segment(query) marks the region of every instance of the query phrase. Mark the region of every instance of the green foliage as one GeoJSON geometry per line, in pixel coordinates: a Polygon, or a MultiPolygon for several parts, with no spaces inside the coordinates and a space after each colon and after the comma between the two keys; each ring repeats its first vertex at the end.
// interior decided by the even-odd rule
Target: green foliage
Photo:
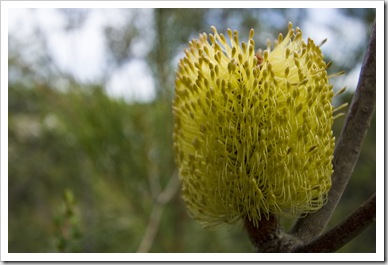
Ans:
{"type": "MultiPolygon", "coordinates": [[[[10,112],[9,125],[10,134],[9,149],[13,151],[14,156],[10,156],[10,223],[9,246],[10,252],[50,252],[55,250],[49,242],[55,239],[61,243],[55,249],[62,251],[78,250],[82,252],[135,252],[146,229],[150,212],[154,202],[149,181],[152,174],[159,181],[161,190],[166,186],[169,178],[176,171],[172,149],[172,122],[170,103],[161,101],[144,104],[137,103],[131,104],[107,97],[100,87],[91,87],[83,91],[76,90],[64,93],[46,89],[39,90],[31,89],[20,90],[11,86],[9,96],[11,101],[17,101],[22,105],[35,106],[40,112],[23,109],[10,112]],[[72,206],[70,198],[74,195],[66,194],[65,207],[58,218],[58,205],[62,204],[60,195],[64,186],[68,187],[79,201],[77,205],[78,212],[76,222],[65,212],[72,206]],[[68,226],[67,221],[74,225],[79,223],[83,225],[81,238],[77,238],[79,249],[72,248],[74,237],[58,235],[58,227],[68,226]],[[27,120],[34,121],[39,133],[33,134],[30,128],[24,137],[17,129],[27,120]],[[44,236],[48,240],[28,241],[20,242],[28,233],[27,240],[44,236]],[[17,221],[26,220],[29,215],[29,227],[17,221]],[[23,138],[30,139],[30,145],[22,144],[23,138]],[[53,217],[55,222],[49,223],[53,217]]],[[[205,231],[189,217],[178,193],[172,199],[167,205],[155,241],[150,251],[161,252],[215,252],[220,251],[241,252],[248,251],[251,247],[248,239],[239,227],[230,232],[227,227],[211,231],[205,231]],[[228,239],[238,238],[240,243],[236,247],[228,239]],[[212,238],[216,238],[221,244],[212,244],[212,238]]],[[[22,126],[33,126],[28,123],[22,126]]]]}
{"type": "Polygon", "coordinates": [[[76,204],[75,200],[74,195],[70,190],[65,190],[63,198],[63,202],[59,208],[59,212],[54,218],[53,222],[56,229],[55,237],[56,239],[55,246],[59,252],[79,252],[80,248],[78,240],[82,235],[79,225],[79,221],[78,214],[76,214],[76,204]]]}

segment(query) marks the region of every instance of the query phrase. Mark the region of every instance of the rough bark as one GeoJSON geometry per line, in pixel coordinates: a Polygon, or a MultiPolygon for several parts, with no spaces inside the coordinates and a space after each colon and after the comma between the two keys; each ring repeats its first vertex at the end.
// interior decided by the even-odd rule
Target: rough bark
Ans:
{"type": "Polygon", "coordinates": [[[257,252],[264,253],[287,253],[292,252],[293,249],[301,243],[298,239],[291,235],[286,234],[283,230],[278,221],[274,215],[271,215],[268,220],[264,218],[259,222],[259,226],[257,227],[250,221],[246,217],[244,225],[249,237],[257,252]]]}

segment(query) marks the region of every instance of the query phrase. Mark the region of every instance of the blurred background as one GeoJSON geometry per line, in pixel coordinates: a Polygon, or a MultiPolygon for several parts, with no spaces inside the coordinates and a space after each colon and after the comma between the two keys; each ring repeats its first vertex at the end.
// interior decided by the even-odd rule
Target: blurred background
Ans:
{"type": "MultiPolygon", "coordinates": [[[[351,101],[375,14],[375,9],[10,9],[8,21],[8,80],[8,154],[9,252],[250,252],[254,250],[240,224],[204,229],[189,217],[181,198],[172,145],[172,132],[173,128],[171,106],[174,90],[175,69],[189,41],[203,32],[210,32],[210,25],[216,26],[219,32],[226,32],[226,28],[237,29],[241,40],[247,39],[250,28],[255,28],[256,48],[265,48],[267,39],[276,39],[279,32],[286,34],[288,21],[301,28],[305,39],[310,36],[317,43],[329,38],[322,48],[326,61],[333,61],[329,74],[345,70],[346,75],[332,79],[335,92],[347,85],[347,92],[334,100],[334,106],[351,101]]],[[[376,133],[374,118],[353,176],[328,227],[333,227],[349,215],[375,191],[376,167],[375,155],[376,133]]],[[[342,248],[339,252],[376,252],[376,229],[374,223],[350,243],[342,248]]],[[[344,120],[343,116],[335,121],[334,130],[338,138],[344,120]]],[[[295,220],[283,220],[285,228],[289,228],[295,220]]]]}

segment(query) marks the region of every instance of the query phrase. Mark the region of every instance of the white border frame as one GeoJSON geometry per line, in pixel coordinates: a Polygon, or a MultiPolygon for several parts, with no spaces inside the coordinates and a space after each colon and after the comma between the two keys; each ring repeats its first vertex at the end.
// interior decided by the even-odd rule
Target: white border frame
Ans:
{"type": "Polygon", "coordinates": [[[131,1],[127,2],[113,1],[95,1],[91,2],[77,1],[1,1],[1,8],[1,120],[1,234],[1,261],[8,261],[383,261],[385,248],[384,205],[385,205],[384,190],[385,185],[384,180],[384,98],[385,94],[384,87],[384,1],[255,1],[229,1],[225,2],[213,1],[191,1],[187,2],[175,1],[131,1]],[[202,253],[190,254],[156,253],[145,254],[139,253],[121,253],[117,254],[97,253],[75,253],[68,254],[46,253],[8,253],[8,88],[8,10],[12,8],[151,8],[196,8],[205,6],[207,8],[219,8],[221,3],[223,8],[342,8],[376,8],[376,40],[377,56],[376,61],[377,67],[377,88],[376,116],[377,120],[376,125],[376,141],[380,144],[377,145],[376,168],[377,205],[376,216],[377,236],[376,253],[346,253],[314,254],[298,254],[294,253],[288,254],[268,254],[246,253],[242,254],[228,253],[202,253]]]}

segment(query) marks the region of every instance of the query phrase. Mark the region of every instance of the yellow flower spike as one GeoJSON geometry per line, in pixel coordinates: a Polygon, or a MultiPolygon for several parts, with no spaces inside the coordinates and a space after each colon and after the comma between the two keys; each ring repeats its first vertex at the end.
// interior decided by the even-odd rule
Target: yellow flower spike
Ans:
{"type": "Polygon", "coordinates": [[[227,30],[228,41],[215,27],[211,27],[213,34],[201,34],[199,38],[191,41],[183,59],[179,63],[175,85],[175,96],[173,104],[174,122],[174,147],[182,185],[182,193],[190,215],[206,227],[224,223],[234,223],[240,219],[247,218],[258,227],[262,218],[268,219],[271,215],[294,216],[318,210],[325,204],[328,192],[331,186],[332,162],[334,146],[334,139],[332,131],[333,111],[341,110],[343,106],[334,109],[331,103],[334,94],[326,70],[330,65],[325,62],[319,46],[310,39],[304,42],[301,29],[295,28],[289,22],[287,35],[279,34],[273,48],[269,41],[267,50],[255,54],[254,30],[250,30],[248,42],[239,42],[238,31],[227,30]]]}

